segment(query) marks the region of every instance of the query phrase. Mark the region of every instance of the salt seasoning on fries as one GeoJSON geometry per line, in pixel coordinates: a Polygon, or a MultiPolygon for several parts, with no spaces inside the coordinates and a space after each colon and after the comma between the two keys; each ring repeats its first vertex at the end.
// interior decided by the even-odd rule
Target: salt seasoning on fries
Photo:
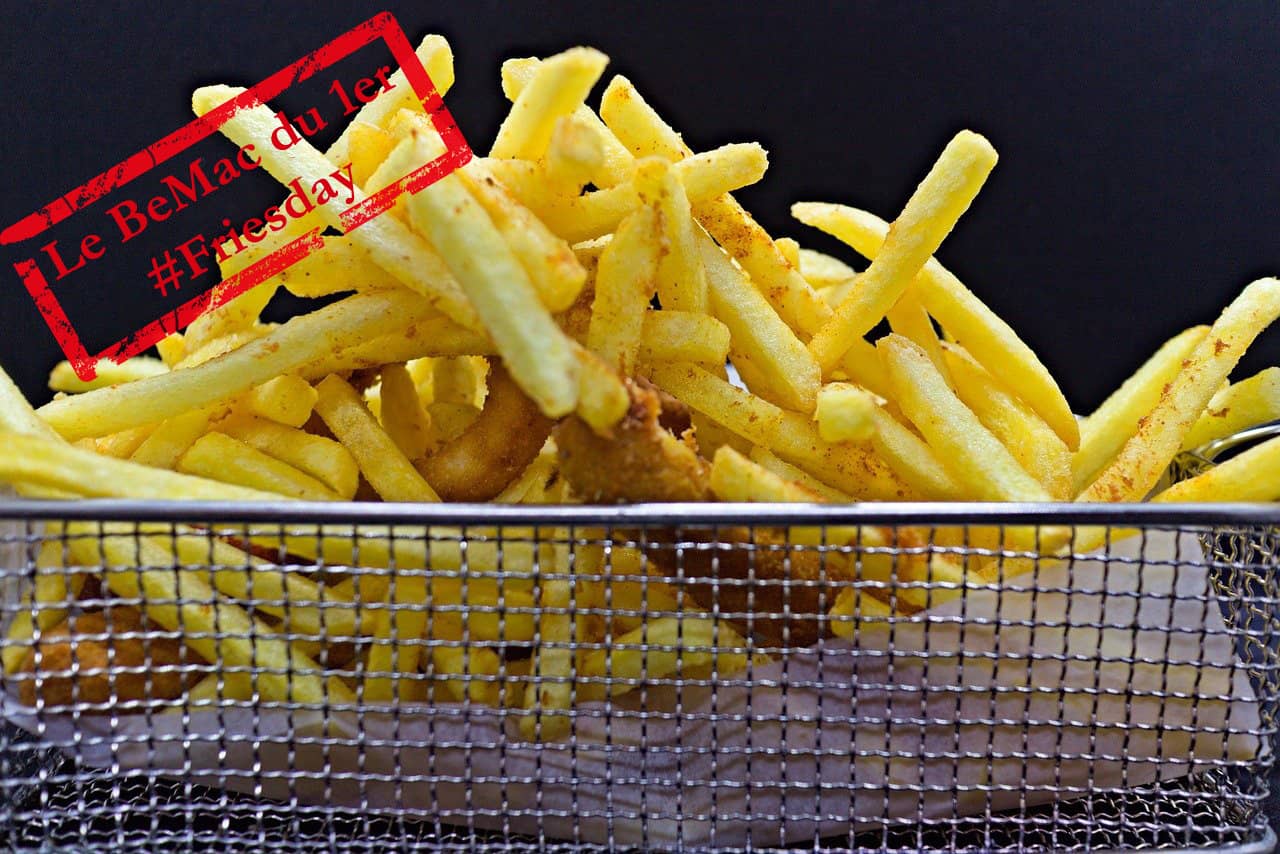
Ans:
{"type": "MultiPolygon", "coordinates": [[[[59,398],[35,411],[0,371],[0,479],[28,497],[251,501],[455,501],[538,504],[593,500],[766,502],[1144,500],[1176,454],[1280,413],[1280,372],[1273,368],[1231,385],[1226,380],[1249,344],[1280,314],[1280,281],[1253,282],[1216,320],[1172,338],[1081,426],[1051,374],[1021,339],[934,257],[997,163],[993,145],[971,130],[956,134],[892,223],[847,206],[807,201],[791,209],[797,221],[836,237],[871,263],[865,268],[768,233],[731,193],[764,178],[766,151],[750,141],[696,153],[624,76],[606,81],[597,114],[590,101],[608,58],[587,47],[549,57],[507,60],[501,88],[513,104],[486,158],[477,158],[350,233],[323,235],[323,248],[158,345],[161,358],[135,357],[82,384],[61,363],[49,379],[59,398]],[[347,295],[276,326],[259,317],[279,288],[305,299],[347,295]],[[865,336],[885,318],[893,332],[873,342],[865,336]]],[[[804,526],[720,531],[722,551],[685,550],[681,566],[663,540],[643,548],[604,541],[606,531],[504,528],[402,531],[290,525],[228,537],[190,527],[65,524],[65,547],[42,548],[27,604],[10,626],[2,665],[31,703],[103,690],[75,673],[46,674],[106,612],[81,617],[83,589],[99,590],[130,636],[94,635],[84,654],[137,660],[136,633],[155,635],[155,655],[233,668],[195,683],[167,680],[151,700],[183,696],[191,709],[252,698],[309,704],[455,703],[508,708],[521,738],[555,740],[570,733],[577,710],[673,676],[732,676],[748,666],[758,645],[811,643],[828,634],[854,641],[888,631],[888,623],[997,578],[1003,563],[961,559],[951,551],[1090,547],[1090,531],[939,529],[804,526]],[[713,571],[734,583],[714,592],[702,576],[713,571]]],[[[281,182],[328,180],[356,202],[435,158],[443,144],[398,70],[324,153],[303,141],[284,152],[260,144],[266,170],[281,182]]],[[[1280,440],[1272,440],[1154,497],[1158,502],[1280,499],[1280,440]]],[[[341,227],[337,200],[328,200],[225,265],[225,275],[308,231],[341,227]]],[[[241,111],[221,128],[238,145],[264,141],[277,119],[264,103],[241,111]]],[[[417,52],[441,93],[453,85],[452,49],[441,36],[427,36],[417,52]]],[[[203,115],[242,90],[209,85],[192,96],[203,115]]],[[[143,700],[147,679],[115,685],[117,699],[143,700]]]]}

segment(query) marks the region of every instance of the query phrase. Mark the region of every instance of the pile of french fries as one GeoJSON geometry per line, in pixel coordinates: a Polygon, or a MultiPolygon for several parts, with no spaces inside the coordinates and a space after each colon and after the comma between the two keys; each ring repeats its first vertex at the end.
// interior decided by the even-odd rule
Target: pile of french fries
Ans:
{"type": "MultiPolygon", "coordinates": [[[[1151,496],[1175,454],[1280,415],[1280,370],[1230,383],[1227,378],[1248,346],[1280,313],[1280,281],[1265,278],[1248,285],[1214,323],[1177,334],[1088,418],[1074,414],[1052,376],[1015,333],[933,257],[997,163],[996,151],[980,134],[958,133],[892,221],[839,204],[797,203],[794,218],[847,244],[865,268],[769,235],[730,194],[765,175],[766,152],[751,142],[694,153],[625,77],[613,76],[594,110],[586,101],[608,63],[601,52],[577,47],[551,57],[504,62],[501,88],[513,104],[489,152],[346,235],[335,200],[227,262],[226,276],[310,229],[327,224],[324,249],[161,342],[157,354],[107,366],[88,384],[59,364],[49,379],[57,398],[35,411],[0,371],[0,478],[26,497],[564,504],[582,500],[562,473],[550,425],[576,418],[607,441],[629,413],[637,381],[686,407],[691,426],[680,439],[707,463],[710,495],[729,502],[980,501],[1268,501],[1280,498],[1280,440],[1271,440],[1208,472],[1151,496]],[[279,288],[306,299],[347,295],[278,325],[259,318],[279,288]],[[867,340],[885,319],[891,332],[867,340]]],[[[503,530],[503,541],[432,528],[418,536],[295,525],[220,537],[195,528],[52,522],[28,602],[9,626],[2,664],[29,704],[100,703],[105,710],[153,691],[195,707],[224,699],[336,704],[451,701],[524,710],[524,736],[561,737],[577,704],[618,696],[658,678],[728,675],[750,665],[754,644],[739,622],[711,615],[652,567],[641,549],[607,542],[603,531],[503,530]],[[159,661],[204,664],[205,678],[115,679],[113,669],[159,661]]],[[[912,613],[1008,570],[1008,555],[1053,555],[1097,547],[1091,533],[1065,529],[912,531],[851,527],[782,531],[791,548],[825,548],[835,576],[875,583],[831,589],[828,630],[854,639],[859,621],[912,613]],[[911,541],[939,547],[884,554],[911,541]]],[[[442,142],[399,74],[326,152],[303,141],[282,153],[265,141],[276,115],[267,104],[239,112],[222,130],[237,145],[256,143],[267,170],[284,185],[347,164],[366,197],[441,154],[442,142]]],[[[417,52],[442,93],[454,82],[447,41],[429,35],[417,52]]],[[[193,94],[194,111],[204,115],[242,90],[210,85],[193,94]]]]}

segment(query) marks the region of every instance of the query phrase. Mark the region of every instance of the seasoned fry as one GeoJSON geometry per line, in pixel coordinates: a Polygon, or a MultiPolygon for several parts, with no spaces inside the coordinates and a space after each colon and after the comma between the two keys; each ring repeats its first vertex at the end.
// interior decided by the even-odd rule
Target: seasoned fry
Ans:
{"type": "Polygon", "coordinates": [[[785,407],[799,411],[812,411],[820,381],[820,372],[816,362],[792,330],[786,325],[761,294],[715,243],[705,235],[700,235],[699,245],[705,270],[712,314],[729,328],[735,366],[741,371],[745,363],[760,381],[753,391],[785,407]]]}
{"type": "Polygon", "coordinates": [[[1054,499],[1066,501],[1074,497],[1071,469],[1071,455],[1065,444],[1039,416],[1000,385],[996,379],[957,345],[942,344],[958,397],[972,410],[982,424],[1000,440],[1022,467],[1038,481],[1054,499]]]}
{"type": "Polygon", "coordinates": [[[1023,469],[1005,446],[981,423],[977,417],[951,390],[923,350],[902,336],[888,335],[876,345],[883,352],[894,387],[896,400],[949,470],[975,496],[987,501],[1050,501],[1051,497],[1048,491],[1023,469]]]}
{"type": "Polygon", "coordinates": [[[1206,409],[1184,439],[1181,449],[1191,450],[1250,427],[1280,419],[1280,368],[1268,368],[1251,377],[1232,384],[1213,396],[1206,409]]]}
{"type": "Polygon", "coordinates": [[[1280,438],[1273,438],[1212,467],[1200,474],[1171,486],[1153,497],[1151,501],[1163,503],[1194,502],[1245,502],[1260,501],[1269,502],[1280,500],[1280,438]]]}
{"type": "Polygon", "coordinates": [[[226,401],[275,377],[333,357],[333,352],[360,346],[382,334],[394,333],[435,315],[415,294],[402,291],[354,296],[293,319],[268,334],[232,352],[201,365],[53,401],[39,410],[40,417],[68,440],[97,436],[160,421],[193,409],[226,401]]]}
{"type": "Polygon", "coordinates": [[[541,62],[528,82],[517,96],[507,117],[499,129],[490,152],[491,157],[537,160],[545,153],[556,121],[561,117],[573,114],[584,102],[585,98],[601,75],[608,60],[604,54],[588,48],[573,48],[541,62]]]}
{"type": "Polygon", "coordinates": [[[175,500],[202,500],[279,501],[280,495],[144,466],[67,445],[61,441],[7,433],[0,445],[0,480],[19,487],[32,486],[55,490],[65,495],[89,497],[144,498],[175,500]]]}
{"type": "Polygon", "coordinates": [[[1074,489],[1078,495],[1094,480],[1103,467],[1117,455],[1137,429],[1140,421],[1154,409],[1167,385],[1176,377],[1183,363],[1209,332],[1209,326],[1197,326],[1188,329],[1166,342],[1086,419],[1080,431],[1080,445],[1072,460],[1074,489]]]}
{"type": "Polygon", "coordinates": [[[466,168],[457,173],[469,190],[484,209],[528,275],[544,306],[551,312],[564,311],[576,301],[586,280],[587,273],[567,242],[556,236],[530,211],[516,200],[502,184],[479,168],[466,168]]]}
{"type": "MultiPolygon", "coordinates": [[[[442,261],[425,242],[394,217],[373,218],[351,233],[353,240],[365,250],[375,262],[452,319],[469,329],[479,323],[475,311],[442,261]]],[[[269,142],[270,133],[278,124],[275,113],[264,104],[240,111],[220,126],[220,131],[238,146],[253,144],[262,157],[262,167],[284,185],[300,178],[302,185],[309,186],[334,174],[334,164],[304,139],[282,152],[269,142]]],[[[364,199],[364,194],[351,183],[348,196],[329,199],[316,205],[325,225],[340,228],[340,212],[364,199]]],[[[208,86],[195,91],[193,102],[197,115],[202,115],[245,91],[234,87],[208,86]]]]}
{"type": "Polygon", "coordinates": [[[846,383],[828,383],[821,388],[818,394],[814,417],[823,440],[828,442],[861,441],[869,440],[876,432],[873,411],[880,405],[871,394],[857,386],[846,383]]]}
{"type": "Polygon", "coordinates": [[[550,418],[572,412],[577,399],[577,364],[568,339],[541,304],[530,280],[481,206],[474,200],[458,176],[448,175],[409,199],[410,214],[415,226],[428,234],[465,290],[517,382],[550,418]]]}
{"type": "Polygon", "coordinates": [[[645,310],[655,291],[659,256],[663,250],[659,217],[653,208],[645,206],[633,213],[620,225],[614,238],[601,256],[596,277],[595,294],[587,340],[588,347],[608,365],[626,375],[633,374],[640,344],[645,310]]]}
{"type": "Polygon", "coordinates": [[[964,130],[953,138],[906,205],[868,269],[859,276],[857,288],[836,308],[835,316],[814,333],[809,348],[825,372],[829,372],[849,348],[851,340],[867,333],[898,300],[971,203],[995,165],[996,153],[984,137],[964,130]]]}
{"type": "Polygon", "coordinates": [[[121,363],[106,361],[99,363],[96,368],[97,376],[91,381],[80,380],[67,361],[59,362],[50,373],[48,384],[49,390],[78,393],[110,385],[130,382],[145,377],[167,372],[168,368],[164,362],[158,359],[144,356],[138,356],[121,363]]]}
{"type": "Polygon", "coordinates": [[[547,182],[554,189],[567,195],[578,195],[601,168],[604,161],[604,147],[599,136],[587,122],[572,114],[556,120],[543,162],[543,167],[547,182]]]}
{"type": "Polygon", "coordinates": [[[412,501],[437,502],[441,499],[431,486],[413,466],[377,421],[351,385],[335,375],[330,375],[317,386],[319,396],[315,411],[333,434],[353,456],[365,478],[377,493],[386,501],[412,501]]]}
{"type": "Polygon", "coordinates": [[[297,469],[223,433],[211,432],[199,438],[178,460],[177,469],[184,473],[247,487],[251,489],[313,501],[338,500],[338,496],[318,481],[297,469]]]}
{"type": "Polygon", "coordinates": [[[320,482],[342,500],[352,500],[358,487],[359,469],[349,451],[338,442],[266,420],[243,416],[237,416],[219,423],[219,431],[299,470],[320,482]]]}
{"type": "MultiPolygon", "coordinates": [[[[947,333],[1037,412],[1074,451],[1079,445],[1079,432],[1077,422],[1057,384],[1042,363],[1016,333],[935,259],[929,259],[916,278],[919,298],[930,314],[939,321],[947,333]]],[[[810,203],[792,205],[792,214],[800,221],[829,233],[869,259],[878,257],[891,227],[871,213],[838,205],[810,203]]]]}
{"type": "MultiPolygon", "coordinates": [[[[602,162],[591,178],[591,183],[600,188],[608,188],[630,180],[633,158],[601,120],[597,114],[584,104],[576,108],[572,114],[572,118],[591,131],[597,138],[603,155],[602,162]]],[[[504,61],[501,70],[503,93],[510,101],[515,101],[536,73],[542,61],[535,58],[520,58],[504,61]]]]}
{"type": "Polygon", "coordinates": [[[318,394],[307,381],[293,374],[283,374],[251,390],[241,401],[241,405],[246,412],[292,427],[302,427],[310,417],[318,394]]]}
{"type": "Polygon", "coordinates": [[[715,318],[705,314],[668,310],[652,311],[643,314],[639,354],[641,361],[686,361],[717,368],[724,365],[730,349],[730,333],[727,326],[715,318]]]}
{"type": "MultiPolygon", "coordinates": [[[[621,184],[574,197],[550,196],[544,191],[537,165],[529,162],[486,159],[482,165],[501,181],[555,233],[572,243],[593,239],[614,231],[619,223],[639,205],[639,195],[632,184],[621,184]]],[[[767,157],[763,148],[756,144],[729,144],[714,150],[697,154],[673,165],[672,170],[679,179],[689,200],[695,203],[759,182],[767,168],[767,157]]]]}
{"type": "Polygon", "coordinates": [[[137,447],[130,457],[131,461],[144,465],[165,469],[175,469],[181,456],[209,429],[212,414],[210,409],[204,407],[165,420],[137,447]]]}
{"type": "Polygon", "coordinates": [[[384,428],[407,458],[416,459],[425,453],[432,438],[429,418],[419,399],[417,389],[404,363],[384,365],[380,373],[380,419],[384,428]]]}
{"type": "Polygon", "coordinates": [[[1106,501],[1139,500],[1149,493],[1180,448],[1183,440],[1220,385],[1227,377],[1249,345],[1280,313],[1280,279],[1264,278],[1251,283],[1223,312],[1205,337],[1184,362],[1181,370],[1161,399],[1120,453],[1079,497],[1084,501],[1106,501]]]}

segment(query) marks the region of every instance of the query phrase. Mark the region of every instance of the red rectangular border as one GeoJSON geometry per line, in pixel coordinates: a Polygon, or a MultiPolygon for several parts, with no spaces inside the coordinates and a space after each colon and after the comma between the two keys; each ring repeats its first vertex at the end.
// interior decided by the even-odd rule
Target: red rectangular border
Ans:
{"type": "MultiPolygon", "coordinates": [[[[397,20],[388,12],[382,12],[228,101],[0,232],[0,245],[9,245],[30,239],[214,134],[239,110],[267,103],[293,84],[306,80],[380,38],[384,41],[444,142],[446,153],[344,211],[339,217],[347,233],[391,208],[402,193],[416,193],[468,162],[473,154],[397,20]]],[[[105,358],[117,363],[139,354],[167,335],[182,329],[206,310],[221,305],[323,247],[319,229],[307,233],[99,352],[90,355],[36,263],[30,260],[13,265],[78,377],[88,382],[96,376],[96,363],[105,358]]]]}

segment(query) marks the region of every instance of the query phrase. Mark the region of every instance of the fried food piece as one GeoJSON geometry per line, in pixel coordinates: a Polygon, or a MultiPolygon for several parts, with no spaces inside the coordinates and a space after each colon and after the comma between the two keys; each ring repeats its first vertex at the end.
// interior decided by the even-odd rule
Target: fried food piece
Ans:
{"type": "Polygon", "coordinates": [[[697,502],[712,500],[709,484],[709,466],[699,455],[690,433],[679,439],[660,424],[663,411],[662,399],[652,387],[627,381],[631,405],[626,415],[614,428],[610,437],[598,436],[586,423],[575,417],[567,418],[554,431],[562,471],[577,495],[587,502],[628,503],[655,501],[697,502]]]}
{"type": "Polygon", "coordinates": [[[445,444],[435,453],[414,464],[445,501],[486,501],[497,495],[526,469],[542,448],[554,422],[542,414],[538,406],[517,385],[503,365],[495,363],[488,376],[488,393],[482,410],[460,435],[445,444]]]}
{"type": "Polygon", "coordinates": [[[152,630],[135,608],[121,606],[111,607],[109,620],[105,611],[98,611],[71,617],[44,633],[39,645],[27,653],[21,672],[31,674],[19,682],[19,698],[24,705],[36,706],[37,696],[49,705],[175,699],[194,681],[193,675],[164,669],[187,663],[189,658],[179,640],[166,637],[118,637],[123,634],[152,630]],[[109,640],[96,639],[92,636],[113,635],[109,640]]]}
{"type": "MultiPolygon", "coordinates": [[[[816,642],[823,630],[820,618],[833,603],[832,596],[823,597],[821,585],[811,584],[823,578],[822,554],[789,544],[785,530],[736,527],[716,530],[653,529],[619,533],[634,539],[644,538],[647,555],[667,576],[700,579],[686,588],[692,599],[707,608],[718,604],[719,612],[746,615],[731,619],[735,626],[763,642],[775,645],[805,646],[816,642]],[[693,542],[719,542],[736,546],[730,549],[677,549],[677,545],[693,542]]],[[[699,502],[712,500],[709,464],[700,456],[689,432],[679,438],[663,428],[663,398],[648,384],[628,382],[632,403],[626,417],[615,427],[613,437],[600,437],[576,417],[564,420],[554,431],[561,469],[576,495],[590,502],[614,503],[665,502],[699,502]]],[[[826,577],[833,577],[833,566],[826,567],[826,577]]]]}

